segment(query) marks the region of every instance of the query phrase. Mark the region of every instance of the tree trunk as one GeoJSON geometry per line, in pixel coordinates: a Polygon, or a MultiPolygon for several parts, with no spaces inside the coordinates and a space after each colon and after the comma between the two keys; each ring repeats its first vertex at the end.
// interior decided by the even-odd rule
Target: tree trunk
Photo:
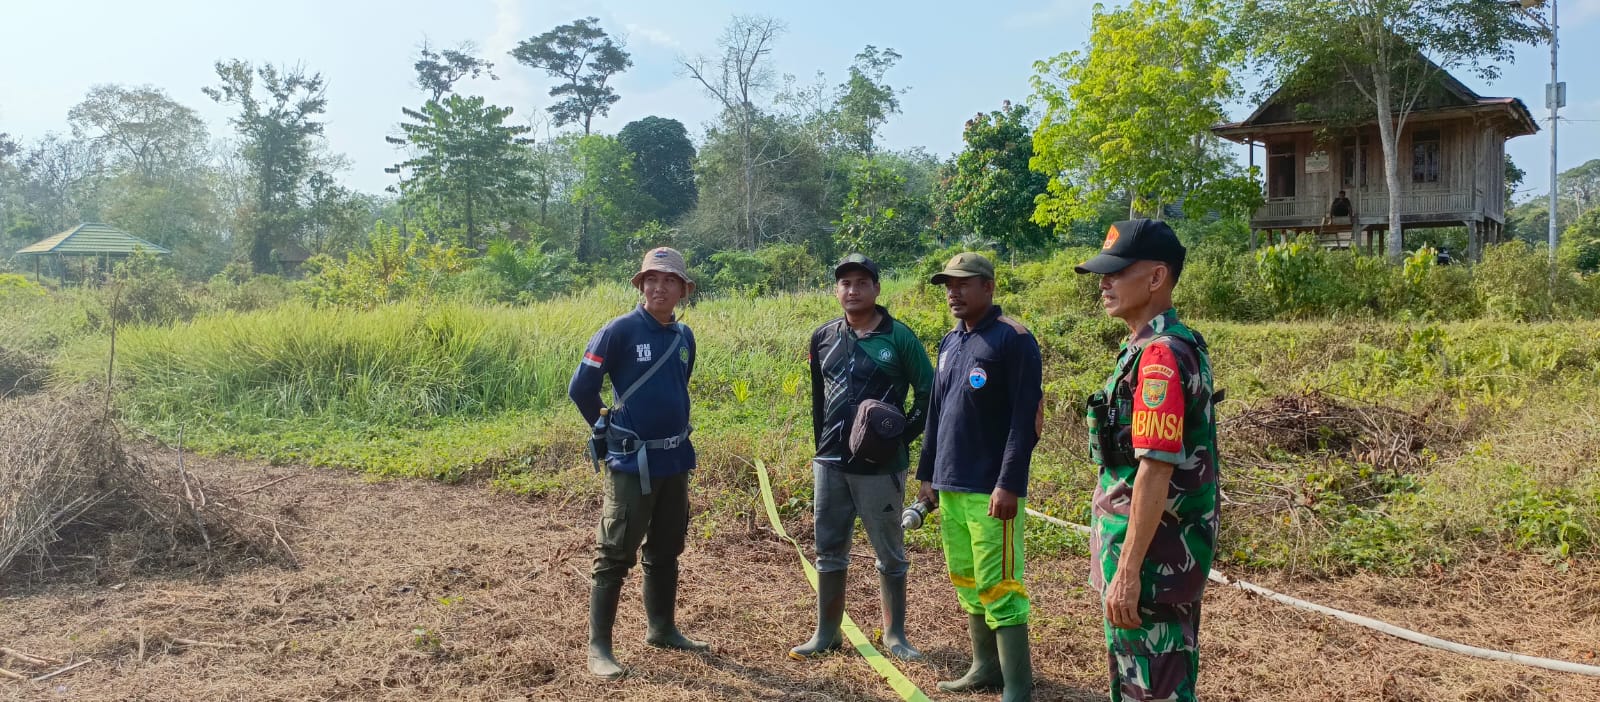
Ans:
{"type": "Polygon", "coordinates": [[[1398,134],[1403,123],[1395,121],[1392,109],[1389,77],[1381,71],[1374,70],[1374,95],[1377,111],[1381,145],[1383,153],[1385,176],[1388,193],[1389,228],[1384,247],[1389,262],[1397,264],[1404,259],[1402,215],[1403,182],[1400,176],[1398,148],[1398,134]]]}
{"type": "Polygon", "coordinates": [[[271,237],[270,228],[264,224],[256,227],[252,237],[250,256],[253,272],[259,275],[271,273],[271,237]]]}
{"type": "Polygon", "coordinates": [[[466,248],[471,251],[476,252],[476,229],[474,215],[474,204],[473,199],[469,197],[465,202],[466,232],[466,248]]]}
{"type": "Polygon", "coordinates": [[[745,244],[747,248],[752,249],[756,248],[756,234],[754,222],[754,190],[755,170],[754,157],[752,150],[753,131],[748,124],[750,117],[747,113],[745,117],[746,123],[742,128],[743,192],[743,205],[745,244]]]}
{"type": "Polygon", "coordinates": [[[590,239],[589,233],[591,213],[591,206],[585,201],[580,210],[580,223],[578,235],[578,259],[586,263],[594,259],[594,247],[590,239]]]}

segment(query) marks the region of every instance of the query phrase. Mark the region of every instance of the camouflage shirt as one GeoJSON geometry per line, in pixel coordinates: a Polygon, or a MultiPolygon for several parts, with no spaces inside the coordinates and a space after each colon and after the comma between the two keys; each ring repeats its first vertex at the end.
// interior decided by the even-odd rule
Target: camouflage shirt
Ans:
{"type": "MultiPolygon", "coordinates": [[[[1218,501],[1213,381],[1205,342],[1201,336],[1184,326],[1170,308],[1125,342],[1114,370],[1102,391],[1115,408],[1115,426],[1106,427],[1126,450],[1117,452],[1134,458],[1129,464],[1119,464],[1095,450],[1090,451],[1100,465],[1098,485],[1093,496],[1091,583],[1098,592],[1114,577],[1127,529],[1138,459],[1147,457],[1174,465],[1166,506],[1141,568],[1141,602],[1178,603],[1200,600],[1214,556],[1218,524],[1218,501]]],[[[1091,443],[1095,427],[1091,417],[1091,443]]]]}

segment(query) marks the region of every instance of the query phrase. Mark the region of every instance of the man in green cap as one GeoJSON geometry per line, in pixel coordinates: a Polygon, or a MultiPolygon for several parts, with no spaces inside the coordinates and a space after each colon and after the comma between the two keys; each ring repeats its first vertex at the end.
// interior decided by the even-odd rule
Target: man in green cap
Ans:
{"type": "Polygon", "coordinates": [[[1078,274],[1099,273],[1102,304],[1109,315],[1125,322],[1131,332],[1103,389],[1091,396],[1087,407],[1091,456],[1099,464],[1099,481],[1092,500],[1091,584],[1102,595],[1112,700],[1159,700],[1181,702],[1196,700],[1201,599],[1213,559],[1218,526],[1215,398],[1206,341],[1179,321],[1171,300],[1187,254],[1171,228],[1160,220],[1140,219],[1112,224],[1100,253],[1076,268],[1078,274]]]}
{"type": "Polygon", "coordinates": [[[883,618],[883,644],[888,653],[903,660],[920,660],[923,656],[908,641],[905,630],[908,567],[901,518],[909,459],[907,446],[922,432],[934,373],[921,340],[877,301],[880,290],[878,265],[863,254],[850,254],[834,268],[835,292],[844,314],[818,327],[812,334],[808,351],[812,383],[812,412],[816,453],[813,461],[816,567],[818,574],[817,626],[811,640],[790,650],[790,657],[804,659],[840,649],[843,638],[839,630],[844,612],[846,579],[855,522],[859,516],[877,556],[883,618]],[[897,429],[892,436],[874,436],[885,422],[897,429]],[[915,391],[909,414],[904,411],[907,395],[915,391]],[[874,411],[883,415],[878,421],[871,421],[874,411]]]}
{"type": "Polygon", "coordinates": [[[1031,700],[1032,674],[1028,634],[1030,604],[1024,581],[1023,525],[1031,456],[1042,427],[1042,368],[1040,348],[1028,329],[994,305],[994,265],[977,253],[961,253],[930,281],[945,287],[947,303],[958,323],[940,342],[935,383],[917,476],[921,483],[919,499],[937,503],[942,514],[941,533],[950,579],[967,616],[974,662],[962,678],[938,683],[939,690],[955,692],[1003,688],[1003,702],[1031,700]]]}

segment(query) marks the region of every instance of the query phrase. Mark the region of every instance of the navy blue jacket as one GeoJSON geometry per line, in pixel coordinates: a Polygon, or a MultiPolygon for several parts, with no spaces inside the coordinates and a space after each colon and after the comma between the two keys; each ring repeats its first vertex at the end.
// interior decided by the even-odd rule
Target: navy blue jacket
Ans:
{"type": "Polygon", "coordinates": [[[918,480],[931,483],[936,490],[988,494],[998,485],[1019,496],[1026,496],[1032,452],[1042,428],[1042,362],[1038,342],[1023,325],[1006,316],[997,304],[969,331],[961,321],[939,343],[937,371],[917,475],[918,480]]]}
{"type": "MultiPolygon", "coordinates": [[[[672,344],[673,338],[682,333],[683,341],[659,370],[619,408],[613,408],[608,419],[610,423],[633,431],[643,440],[665,439],[682,434],[690,424],[688,385],[696,358],[695,342],[691,329],[681,324],[662,325],[641,306],[612,320],[593,336],[569,385],[569,395],[591,428],[600,415],[602,382],[609,375],[612,387],[613,401],[647,371],[672,344]]],[[[652,450],[649,459],[652,479],[693,470],[696,458],[693,447],[687,440],[676,449],[652,450]]],[[[637,455],[613,453],[607,456],[607,466],[613,471],[638,472],[637,455]]]]}

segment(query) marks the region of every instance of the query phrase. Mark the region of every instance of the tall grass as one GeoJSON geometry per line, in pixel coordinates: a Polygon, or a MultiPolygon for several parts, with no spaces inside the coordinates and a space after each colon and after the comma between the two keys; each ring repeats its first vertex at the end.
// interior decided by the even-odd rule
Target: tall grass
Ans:
{"type": "MultiPolygon", "coordinates": [[[[1412,323],[1379,321],[1246,323],[1191,320],[1210,339],[1216,376],[1231,398],[1218,411],[1225,422],[1275,395],[1318,389],[1359,400],[1447,416],[1463,435],[1450,447],[1429,450],[1430,469],[1416,476],[1375,477],[1355,459],[1318,452],[1284,456],[1271,466],[1223,466],[1225,485],[1240,500],[1226,523],[1227,559],[1236,566],[1403,570],[1450,559],[1465,544],[1482,542],[1562,554],[1594,552],[1600,527],[1600,474],[1571,450],[1553,462],[1533,426],[1559,426],[1573,445],[1600,443],[1600,426],[1574,415],[1554,423],[1551,409],[1593,406],[1600,396],[1600,322],[1530,323],[1505,322],[1412,323]],[[1327,496],[1328,486],[1380,486],[1372,501],[1342,503],[1327,496]],[[1486,488],[1470,500],[1463,493],[1476,483],[1486,488]],[[1310,511],[1293,506],[1298,499],[1313,499],[1310,511]]],[[[173,326],[128,328],[118,338],[120,407],[131,422],[170,440],[181,430],[190,447],[391,474],[453,479],[487,476],[503,487],[533,493],[592,497],[597,490],[580,450],[585,431],[564,393],[587,339],[606,321],[636,305],[637,293],[623,286],[603,286],[569,297],[522,306],[398,303],[361,311],[293,304],[255,312],[214,314],[173,326]]],[[[774,467],[780,506],[791,514],[809,509],[811,438],[806,343],[812,328],[839,313],[830,294],[807,293],[753,298],[710,299],[685,308],[680,318],[694,328],[700,351],[691,389],[699,455],[697,529],[713,531],[724,521],[755,519],[754,478],[742,458],[761,457],[774,467]]],[[[1035,332],[1044,351],[1047,430],[1035,455],[1030,500],[1041,509],[1069,518],[1085,518],[1096,472],[1087,459],[1081,402],[1100,385],[1126,328],[1096,310],[1094,288],[1048,264],[1019,267],[997,301],[1035,332]]],[[[886,281],[881,300],[931,348],[952,325],[938,290],[912,280],[886,281]]],[[[85,376],[103,368],[104,339],[71,349],[66,366],[85,376]]]]}

